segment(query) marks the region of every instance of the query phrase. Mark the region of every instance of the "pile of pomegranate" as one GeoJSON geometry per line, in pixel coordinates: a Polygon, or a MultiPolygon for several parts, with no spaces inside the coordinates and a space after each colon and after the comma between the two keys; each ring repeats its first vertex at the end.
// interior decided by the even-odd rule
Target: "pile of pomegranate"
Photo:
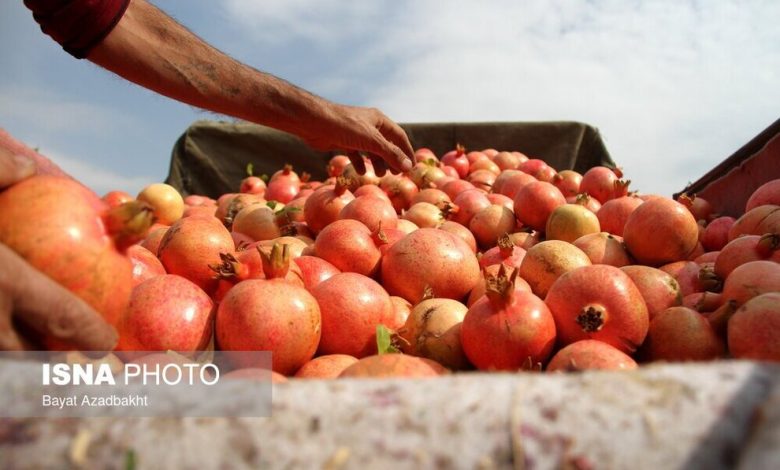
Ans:
{"type": "Polygon", "coordinates": [[[214,199],[193,194],[184,198],[168,184],[152,184],[136,196],[114,191],[100,198],[72,181],[42,175],[25,180],[0,193],[0,240],[101,312],[120,331],[118,350],[172,351],[272,351],[275,379],[300,378],[435,376],[454,371],[570,371],[590,369],[632,369],[652,361],[701,361],[731,358],[780,361],[780,179],[756,189],[739,219],[715,214],[707,201],[692,194],[677,198],[631,192],[619,169],[600,166],[581,174],[571,170],[557,171],[543,161],[516,151],[467,151],[460,146],[439,157],[425,147],[416,151],[414,168],[405,174],[376,174],[368,158],[361,176],[342,154],[329,161],[327,181],[311,181],[288,166],[265,179],[249,175],[235,192],[214,199]]]}

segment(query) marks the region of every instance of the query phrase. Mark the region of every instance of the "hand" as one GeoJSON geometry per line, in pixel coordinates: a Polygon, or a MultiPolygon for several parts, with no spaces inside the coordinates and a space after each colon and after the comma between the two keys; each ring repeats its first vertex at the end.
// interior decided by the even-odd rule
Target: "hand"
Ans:
{"type": "MultiPolygon", "coordinates": [[[[33,344],[17,328],[34,330],[39,335],[61,339],[85,351],[111,351],[117,342],[117,333],[101,316],[80,299],[29,264],[11,249],[0,242],[0,350],[20,350],[40,347],[33,344]]],[[[27,157],[17,157],[0,146],[0,190],[35,173],[35,164],[27,157]]]]}
{"type": "Polygon", "coordinates": [[[412,168],[413,150],[410,142],[403,129],[377,109],[330,104],[329,117],[325,124],[315,123],[309,126],[302,136],[306,142],[315,148],[326,150],[337,148],[346,151],[356,170],[361,174],[365,174],[365,165],[358,151],[365,151],[370,159],[378,176],[383,176],[387,167],[397,172],[408,171],[412,168]]]}

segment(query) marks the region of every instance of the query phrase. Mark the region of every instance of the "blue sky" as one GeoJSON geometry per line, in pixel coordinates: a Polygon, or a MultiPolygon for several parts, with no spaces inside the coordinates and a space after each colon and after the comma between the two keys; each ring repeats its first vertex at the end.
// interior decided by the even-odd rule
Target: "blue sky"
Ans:
{"type": "MultiPolygon", "coordinates": [[[[240,60],[337,102],[378,107],[398,122],[578,120],[598,126],[614,159],[623,166],[635,189],[669,195],[706,172],[780,116],[780,1],[576,1],[454,1],[226,0],[220,2],[173,0],[154,2],[201,37],[240,60]]],[[[145,184],[166,178],[172,144],[193,120],[218,117],[170,100],[123,81],[88,62],[71,58],[40,30],[20,0],[0,1],[0,127],[39,150],[100,193],[116,188],[135,193],[145,184]]]]}

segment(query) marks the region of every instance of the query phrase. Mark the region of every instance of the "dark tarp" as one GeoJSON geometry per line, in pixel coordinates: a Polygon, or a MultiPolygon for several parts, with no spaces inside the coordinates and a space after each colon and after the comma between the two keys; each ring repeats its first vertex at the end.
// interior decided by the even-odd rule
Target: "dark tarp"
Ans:
{"type": "MultiPolygon", "coordinates": [[[[297,172],[310,172],[314,179],[324,179],[326,162],[338,152],[316,152],[296,137],[274,129],[254,124],[199,121],[189,127],[178,140],[173,149],[169,175],[166,181],[185,195],[198,194],[216,197],[227,192],[237,192],[241,178],[246,176],[246,165],[251,162],[254,167],[254,174],[271,174],[281,168],[284,163],[291,163],[297,172]]],[[[573,169],[582,173],[593,166],[602,165],[613,167],[614,165],[597,129],[586,124],[575,122],[521,122],[517,123],[439,123],[401,124],[407,133],[414,148],[428,147],[440,156],[460,143],[468,150],[480,150],[488,148],[520,151],[533,158],[541,158],[558,170],[573,169]]]]}

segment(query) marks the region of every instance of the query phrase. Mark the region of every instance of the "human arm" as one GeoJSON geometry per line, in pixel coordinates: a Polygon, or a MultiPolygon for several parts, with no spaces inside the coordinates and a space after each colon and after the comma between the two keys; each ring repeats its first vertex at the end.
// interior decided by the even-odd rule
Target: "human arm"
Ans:
{"type": "MultiPolygon", "coordinates": [[[[295,134],[315,148],[361,151],[381,157],[392,169],[399,170],[411,168],[413,151],[405,132],[377,109],[340,105],[316,96],[285,81],[241,63],[214,48],[145,0],[132,0],[118,22],[97,45],[91,45],[85,53],[87,59],[131,81],[164,95],[191,105],[272,127],[295,134]]],[[[60,42],[67,41],[48,30],[60,42]]],[[[381,160],[374,158],[375,163],[382,167],[381,160]]],[[[360,169],[362,161],[355,164],[360,169]]]]}

